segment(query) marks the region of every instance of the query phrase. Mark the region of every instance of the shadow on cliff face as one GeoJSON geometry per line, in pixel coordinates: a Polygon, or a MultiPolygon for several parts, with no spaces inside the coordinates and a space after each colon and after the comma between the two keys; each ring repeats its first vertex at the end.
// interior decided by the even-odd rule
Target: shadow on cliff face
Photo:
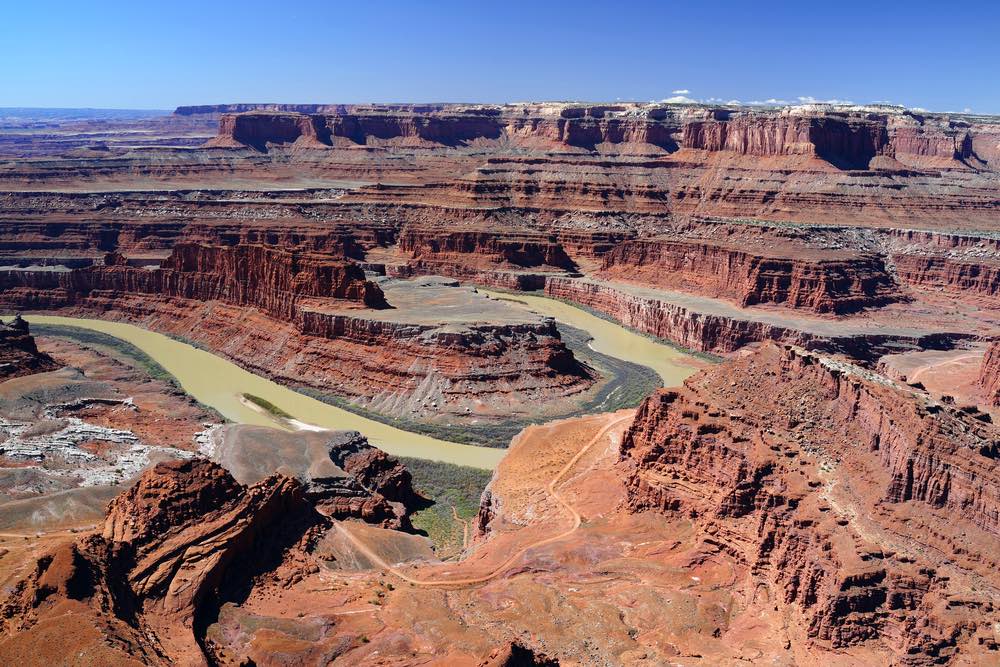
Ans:
{"type": "Polygon", "coordinates": [[[109,505],[103,535],[92,535],[62,546],[39,560],[35,572],[16,587],[2,603],[4,634],[23,632],[30,643],[32,629],[62,615],[71,600],[75,623],[91,626],[88,632],[114,638],[124,654],[147,661],[154,653],[158,658],[199,663],[207,657],[204,633],[223,603],[244,601],[255,583],[267,578],[285,586],[316,570],[305,554],[330,522],[311,505],[298,481],[276,475],[250,487],[240,486],[222,466],[203,459],[161,463],[144,473],[135,485],[115,498],[109,505]]]}

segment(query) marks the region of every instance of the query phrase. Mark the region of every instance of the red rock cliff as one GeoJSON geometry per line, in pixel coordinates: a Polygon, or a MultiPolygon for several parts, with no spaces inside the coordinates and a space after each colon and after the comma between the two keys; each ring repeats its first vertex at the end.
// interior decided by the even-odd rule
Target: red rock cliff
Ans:
{"type": "Polygon", "coordinates": [[[890,653],[892,665],[946,662],[965,651],[978,652],[985,645],[1000,649],[988,625],[1000,618],[995,592],[997,553],[988,546],[1000,538],[1000,477],[996,427],[858,368],[796,349],[768,345],[759,351],[689,379],[681,390],[664,390],[646,400],[622,444],[623,465],[629,478],[629,502],[635,510],[649,509],[690,515],[706,536],[706,542],[744,560],[754,575],[745,584],[801,615],[807,638],[835,648],[876,641],[890,653]],[[984,590],[977,582],[991,581],[984,590]]]}
{"type": "Polygon", "coordinates": [[[28,323],[17,315],[10,323],[0,322],[0,381],[25,375],[57,369],[58,365],[49,355],[39,351],[33,337],[30,333],[28,323]]]}
{"type": "Polygon", "coordinates": [[[769,256],[707,241],[662,239],[630,240],[620,244],[605,255],[600,275],[606,278],[632,281],[657,287],[681,290],[734,301],[742,306],[764,303],[775,303],[822,313],[846,313],[905,299],[877,256],[841,251],[826,251],[806,249],[789,249],[786,255],[773,253],[769,256]]]}
{"type": "Polygon", "coordinates": [[[538,233],[511,231],[491,231],[479,229],[449,230],[439,228],[408,226],[399,234],[399,246],[402,251],[412,253],[414,263],[429,267],[437,263],[446,269],[448,264],[467,265],[471,268],[492,269],[500,268],[513,269],[560,269],[570,271],[575,270],[575,265],[559,242],[550,236],[538,233]]]}
{"type": "Polygon", "coordinates": [[[871,159],[882,152],[889,143],[884,119],[788,115],[763,112],[749,112],[730,118],[693,121],[684,126],[682,147],[712,151],[724,151],[753,156],[780,156],[797,155],[816,156],[843,168],[866,169],[871,159]]]}
{"type": "Polygon", "coordinates": [[[987,402],[993,406],[1000,406],[1000,341],[993,343],[988,347],[983,360],[980,373],[979,380],[980,385],[984,391],[987,402]]]}
{"type": "Polygon", "coordinates": [[[297,303],[302,298],[319,297],[350,301],[369,307],[386,307],[385,299],[380,287],[365,279],[363,270],[355,264],[322,256],[291,252],[259,245],[211,246],[193,243],[181,243],[157,270],[129,266],[109,254],[110,263],[64,272],[23,271],[13,270],[0,274],[0,288],[15,291],[19,288],[34,290],[26,296],[24,308],[46,308],[44,300],[49,299],[53,307],[71,305],[96,293],[145,294],[203,301],[217,300],[236,305],[255,307],[281,319],[293,320],[298,312],[297,303]]]}

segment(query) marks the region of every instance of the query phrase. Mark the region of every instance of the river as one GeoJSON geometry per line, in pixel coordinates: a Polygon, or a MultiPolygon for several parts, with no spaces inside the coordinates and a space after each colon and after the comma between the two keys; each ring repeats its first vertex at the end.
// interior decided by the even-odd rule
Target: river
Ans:
{"type": "MultiPolygon", "coordinates": [[[[484,469],[494,469],[507,450],[460,444],[410,432],[372,420],[314,399],[250,372],[221,357],[161,334],[128,324],[91,319],[38,315],[25,317],[30,323],[73,326],[97,331],[123,340],[142,350],[175,378],[187,393],[233,422],[270,426],[276,426],[275,420],[242,400],[242,393],[263,398],[303,423],[331,429],[360,431],[376,446],[393,455],[417,457],[484,469]]],[[[678,384],[694,370],[687,355],[567,304],[551,299],[529,295],[511,295],[486,292],[492,296],[512,300],[585,331],[593,336],[592,347],[599,352],[653,368],[663,379],[666,386],[678,384]]]]}
{"type": "Polygon", "coordinates": [[[582,309],[552,298],[530,294],[498,292],[477,288],[479,292],[526,308],[536,313],[552,317],[556,320],[587,332],[593,338],[589,347],[600,353],[651,368],[659,374],[665,387],[677,386],[697,370],[689,354],[596,316],[582,309]]]}

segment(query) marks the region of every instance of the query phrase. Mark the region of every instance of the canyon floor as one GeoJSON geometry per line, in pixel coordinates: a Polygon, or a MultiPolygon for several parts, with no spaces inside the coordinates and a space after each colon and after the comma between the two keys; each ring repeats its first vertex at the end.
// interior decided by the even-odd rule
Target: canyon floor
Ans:
{"type": "Polygon", "coordinates": [[[22,112],[0,118],[0,308],[7,316],[0,333],[0,662],[13,664],[618,665],[987,665],[1000,663],[1000,430],[1000,118],[932,113],[889,106],[524,103],[507,105],[226,105],[178,108],[174,113],[22,112]],[[147,333],[125,341],[125,324],[147,333]]]}

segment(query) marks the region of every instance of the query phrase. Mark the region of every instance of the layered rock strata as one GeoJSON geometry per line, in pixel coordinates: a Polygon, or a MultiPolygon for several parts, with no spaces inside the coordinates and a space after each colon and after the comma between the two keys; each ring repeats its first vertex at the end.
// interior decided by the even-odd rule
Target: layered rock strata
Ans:
{"type": "Polygon", "coordinates": [[[469,415],[495,417],[528,411],[529,396],[541,393],[566,408],[595,381],[562,342],[554,322],[536,317],[510,322],[486,319],[467,303],[468,321],[447,321],[427,311],[427,299],[442,298],[454,305],[482,298],[459,289],[417,288],[405,311],[360,307],[365,305],[386,306],[385,293],[353,263],[256,246],[221,247],[180,244],[158,270],[129,266],[120,255],[109,255],[106,265],[69,270],[15,269],[0,272],[0,304],[19,309],[47,310],[120,319],[201,343],[250,369],[283,382],[351,399],[392,415],[436,419],[469,415]]]}
{"type": "Polygon", "coordinates": [[[10,323],[0,322],[0,380],[4,380],[30,374],[57,369],[59,365],[47,354],[39,351],[33,337],[30,333],[28,323],[18,315],[10,323]]]}
{"type": "Polygon", "coordinates": [[[987,349],[984,356],[979,377],[979,383],[985,395],[987,403],[993,406],[1000,406],[1000,342],[994,342],[987,349]]]}
{"type": "Polygon", "coordinates": [[[629,504],[634,509],[690,515],[709,543],[744,562],[752,574],[741,584],[785,606],[799,618],[806,638],[835,649],[875,641],[891,654],[891,664],[947,663],[969,649],[1000,650],[992,624],[1000,618],[1000,594],[994,545],[1000,534],[1000,468],[996,466],[998,430],[972,413],[937,403],[924,394],[859,368],[798,349],[773,345],[690,379],[681,390],[663,390],[646,400],[622,444],[622,464],[628,476],[629,504]]]}
{"type": "Polygon", "coordinates": [[[277,318],[288,320],[295,319],[299,301],[308,298],[325,298],[353,302],[359,305],[378,308],[387,306],[380,287],[365,279],[364,273],[356,264],[256,245],[208,246],[197,244],[178,244],[159,268],[150,270],[129,265],[125,257],[118,253],[107,254],[103,265],[65,271],[51,270],[10,270],[2,272],[0,289],[25,293],[26,307],[46,307],[33,304],[31,293],[40,301],[50,297],[55,305],[73,305],[92,296],[112,294],[142,294],[205,301],[217,300],[234,305],[257,308],[277,318]]]}
{"type": "Polygon", "coordinates": [[[392,529],[411,529],[410,514],[426,502],[413,490],[411,473],[396,460],[369,444],[366,438],[357,432],[304,432],[288,433],[268,428],[243,425],[228,425],[213,437],[216,441],[212,457],[224,466],[243,485],[258,484],[275,470],[302,483],[304,495],[324,514],[337,519],[359,518],[369,523],[392,529]]]}
{"type": "Polygon", "coordinates": [[[630,151],[671,153],[683,149],[761,157],[805,156],[817,158],[839,169],[868,169],[874,158],[887,158],[889,164],[922,168],[983,166],[997,159],[996,141],[1000,135],[992,125],[940,115],[914,113],[892,107],[829,107],[818,105],[778,109],[749,109],[627,104],[584,106],[545,104],[493,106],[476,105],[376,106],[326,105],[232,109],[221,116],[218,136],[208,144],[214,147],[248,146],[261,150],[285,144],[312,147],[379,144],[460,146],[478,142],[504,142],[529,148],[562,148],[594,150],[602,146],[630,147],[630,151]]]}
{"type": "Polygon", "coordinates": [[[507,230],[499,231],[476,228],[450,230],[437,227],[406,226],[400,233],[398,248],[406,260],[405,272],[410,275],[443,275],[472,281],[480,284],[516,290],[534,290],[543,288],[547,273],[574,272],[577,267],[560,242],[553,236],[527,230],[507,230]]]}
{"type": "Polygon", "coordinates": [[[717,353],[730,353],[752,343],[771,340],[801,345],[809,348],[840,352],[867,363],[899,346],[919,348],[948,347],[953,341],[976,336],[973,332],[872,326],[868,323],[833,322],[812,318],[789,316],[783,313],[746,311],[722,301],[694,298],[681,292],[668,292],[599,280],[550,277],[545,282],[545,295],[575,303],[607,315],[626,326],[698,351],[717,353]]]}
{"type": "Polygon", "coordinates": [[[304,548],[310,528],[324,521],[306,501],[300,483],[277,475],[251,487],[242,487],[223,468],[202,459],[158,464],[110,504],[102,535],[94,535],[66,545],[40,560],[34,574],[19,584],[3,603],[4,631],[30,641],[65,611],[74,612],[74,630],[83,635],[87,650],[102,646],[102,636],[112,638],[105,649],[109,659],[155,664],[208,664],[198,637],[206,618],[226,594],[237,591],[257,573],[294,548],[304,548]]]}
{"type": "MultiPolygon", "coordinates": [[[[102,532],[63,545],[39,560],[35,571],[8,593],[2,604],[2,632],[13,640],[0,643],[0,651],[17,650],[10,642],[32,642],[45,635],[50,625],[69,615],[77,649],[119,664],[209,664],[210,650],[204,640],[205,627],[226,600],[237,599],[251,587],[275,583],[287,585],[310,573],[308,556],[320,531],[330,529],[329,516],[367,519],[369,507],[359,500],[360,491],[371,490],[378,503],[387,501],[377,488],[398,499],[404,507],[416,497],[409,487],[409,473],[362,440],[350,439],[329,452],[328,460],[357,484],[356,488],[327,488],[320,495],[295,479],[273,474],[250,486],[242,486],[221,466],[203,459],[162,463],[144,473],[133,486],[110,502],[102,532]],[[320,502],[321,514],[309,500],[314,498],[320,502]]],[[[58,647],[48,647],[43,653],[59,652],[58,647]]]]}
{"type": "Polygon", "coordinates": [[[677,239],[650,239],[623,242],[604,255],[600,276],[731,300],[743,307],[763,303],[774,303],[821,313],[842,314],[905,299],[879,257],[842,251],[789,250],[787,255],[761,255],[718,243],[677,239]]]}

